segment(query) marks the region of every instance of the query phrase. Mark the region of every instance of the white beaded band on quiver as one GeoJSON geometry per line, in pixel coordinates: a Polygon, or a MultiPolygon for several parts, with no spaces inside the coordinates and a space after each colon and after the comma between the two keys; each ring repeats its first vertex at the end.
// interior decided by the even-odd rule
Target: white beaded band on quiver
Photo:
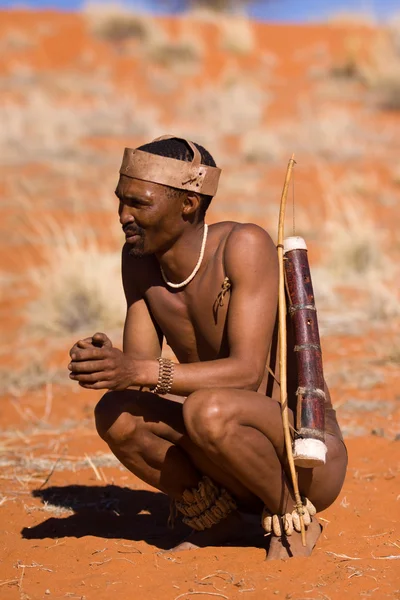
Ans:
{"type": "Polygon", "coordinates": [[[308,260],[306,243],[302,237],[293,236],[285,239],[284,244],[284,258],[286,286],[289,299],[289,312],[293,326],[298,376],[296,427],[293,455],[296,466],[310,468],[323,465],[325,461],[327,449],[325,443],[325,400],[324,381],[321,349],[317,316],[310,270],[308,260]]]}

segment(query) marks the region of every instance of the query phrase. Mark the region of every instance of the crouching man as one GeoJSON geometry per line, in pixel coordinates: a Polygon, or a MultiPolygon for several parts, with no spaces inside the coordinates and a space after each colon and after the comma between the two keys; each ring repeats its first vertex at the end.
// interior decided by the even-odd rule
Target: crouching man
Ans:
{"type": "MultiPolygon", "coordinates": [[[[136,476],[168,495],[193,531],[189,539],[180,545],[180,549],[221,544],[236,537],[243,526],[238,511],[264,511],[278,515],[292,514],[295,506],[294,494],[288,478],[278,391],[275,381],[264,376],[276,321],[278,278],[277,251],[269,235],[257,225],[222,222],[207,227],[204,216],[217,189],[220,172],[211,156],[203,147],[181,139],[166,136],[134,150],[125,149],[116,195],[119,201],[119,219],[127,239],[122,251],[122,277],[127,303],[127,310],[122,351],[114,347],[106,335],[101,333],[77,342],[71,350],[70,377],[86,389],[108,389],[95,410],[97,430],[118,459],[136,476]],[[179,362],[160,357],[164,338],[179,362]]],[[[267,558],[310,554],[320,534],[320,527],[313,513],[329,506],[341,491],[347,464],[346,450],[327,392],[326,411],[326,430],[327,460],[323,467],[298,471],[300,493],[308,499],[307,547],[303,548],[298,530],[272,538],[267,558]]],[[[296,388],[295,362],[289,360],[289,393],[296,388]]]]}

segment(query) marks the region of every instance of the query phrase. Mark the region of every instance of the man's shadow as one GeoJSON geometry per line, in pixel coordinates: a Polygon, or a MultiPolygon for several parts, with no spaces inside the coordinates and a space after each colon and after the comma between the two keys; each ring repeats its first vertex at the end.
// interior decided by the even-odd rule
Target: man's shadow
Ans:
{"type": "MultiPolygon", "coordinates": [[[[170,513],[169,499],[165,494],[144,490],[135,490],[114,485],[98,486],[69,485],[67,486],[55,486],[42,489],[33,490],[32,495],[43,502],[45,511],[53,512],[57,515],[49,518],[36,526],[23,528],[21,534],[24,539],[34,539],[76,537],[92,536],[109,539],[121,539],[135,541],[144,541],[150,545],[166,550],[172,548],[187,537],[191,531],[178,517],[175,521],[173,530],[167,526],[170,513]],[[63,509],[72,510],[74,514],[63,517],[63,509]]],[[[259,517],[256,518],[257,523],[247,515],[248,522],[244,523],[243,538],[228,545],[265,547],[265,542],[260,530],[259,517]]]]}
{"type": "Polygon", "coordinates": [[[56,486],[34,490],[31,495],[42,500],[46,511],[54,511],[57,515],[31,528],[25,527],[20,532],[25,539],[33,539],[93,536],[111,539],[142,540],[161,549],[171,548],[191,532],[178,518],[172,531],[167,524],[170,512],[168,497],[161,493],[143,490],[134,490],[113,485],[99,486],[69,485],[67,486],[56,486]],[[62,508],[74,511],[73,515],[62,516],[62,508]]]}

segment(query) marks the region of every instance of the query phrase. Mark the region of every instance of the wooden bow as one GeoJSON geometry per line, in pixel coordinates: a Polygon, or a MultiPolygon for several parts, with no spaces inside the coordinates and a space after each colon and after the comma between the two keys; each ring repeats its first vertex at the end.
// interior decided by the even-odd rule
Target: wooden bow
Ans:
{"type": "Polygon", "coordinates": [[[277,246],[279,267],[278,317],[279,323],[279,354],[280,376],[280,398],[282,418],[286,451],[288,459],[296,503],[296,507],[300,520],[302,545],[306,545],[304,520],[303,519],[304,510],[298,486],[297,475],[293,458],[292,445],[288,415],[287,388],[287,336],[286,319],[287,311],[285,293],[284,254],[284,223],[288,190],[295,162],[293,154],[288,164],[285,181],[282,192],[280,207],[278,231],[278,242],[277,246]]]}

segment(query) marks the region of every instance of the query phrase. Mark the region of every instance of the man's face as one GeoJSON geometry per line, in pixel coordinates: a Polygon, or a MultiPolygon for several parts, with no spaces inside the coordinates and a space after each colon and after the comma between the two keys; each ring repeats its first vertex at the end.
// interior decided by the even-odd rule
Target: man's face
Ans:
{"type": "Polygon", "coordinates": [[[120,221],[126,236],[126,242],[131,246],[130,254],[136,257],[142,257],[146,255],[162,252],[168,249],[181,233],[183,222],[181,210],[182,206],[182,200],[179,194],[174,194],[172,189],[160,184],[147,182],[121,175],[115,193],[119,200],[119,213],[120,221]]]}

